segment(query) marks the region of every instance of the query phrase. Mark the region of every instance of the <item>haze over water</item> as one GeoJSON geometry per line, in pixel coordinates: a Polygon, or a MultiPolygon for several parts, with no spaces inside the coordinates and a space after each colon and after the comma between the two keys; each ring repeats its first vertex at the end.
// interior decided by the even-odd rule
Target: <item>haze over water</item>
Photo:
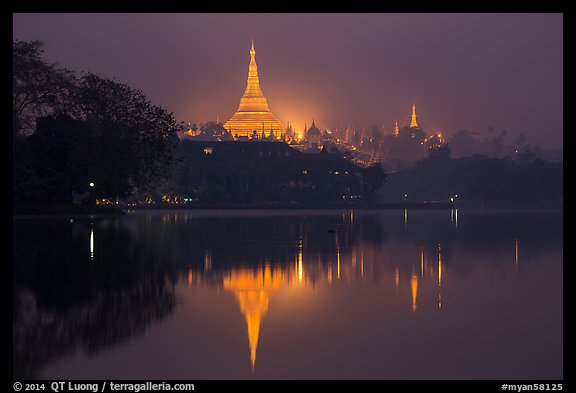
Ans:
{"type": "Polygon", "coordinates": [[[400,211],[334,211],[206,211],[134,213],[119,217],[14,219],[14,376],[18,378],[90,379],[325,379],[562,379],[562,212],[400,211]]]}

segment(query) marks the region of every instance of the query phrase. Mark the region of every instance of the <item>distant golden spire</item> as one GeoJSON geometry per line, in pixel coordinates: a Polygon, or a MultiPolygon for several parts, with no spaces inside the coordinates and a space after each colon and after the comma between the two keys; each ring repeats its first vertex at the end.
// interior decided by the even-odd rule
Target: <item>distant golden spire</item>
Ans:
{"type": "Polygon", "coordinates": [[[419,126],[416,119],[417,117],[416,112],[415,105],[413,102],[412,109],[411,119],[410,128],[419,128],[419,126]]]}
{"type": "Polygon", "coordinates": [[[396,119],[395,124],[394,135],[398,136],[399,134],[399,129],[397,120],[396,119]]]}
{"type": "Polygon", "coordinates": [[[259,82],[258,68],[255,57],[256,53],[254,45],[254,40],[252,39],[251,44],[249,70],[246,88],[244,94],[241,98],[239,106],[235,114],[224,124],[224,128],[231,131],[231,133],[243,136],[247,136],[251,135],[253,131],[259,129],[262,123],[266,123],[266,128],[270,127],[276,137],[285,129],[282,124],[270,110],[266,99],[261,90],[259,82]]]}

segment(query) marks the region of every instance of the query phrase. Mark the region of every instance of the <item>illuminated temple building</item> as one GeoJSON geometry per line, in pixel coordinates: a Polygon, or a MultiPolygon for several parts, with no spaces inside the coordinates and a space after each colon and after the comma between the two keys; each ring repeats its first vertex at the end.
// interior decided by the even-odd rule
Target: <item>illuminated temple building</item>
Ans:
{"type": "Polygon", "coordinates": [[[271,133],[275,137],[279,137],[285,131],[285,127],[269,109],[267,101],[262,92],[259,82],[257,63],[255,57],[256,53],[253,40],[250,52],[251,59],[250,62],[246,89],[240,101],[238,109],[234,115],[224,124],[224,128],[234,136],[251,136],[255,130],[259,134],[264,133],[269,137],[271,133]]]}

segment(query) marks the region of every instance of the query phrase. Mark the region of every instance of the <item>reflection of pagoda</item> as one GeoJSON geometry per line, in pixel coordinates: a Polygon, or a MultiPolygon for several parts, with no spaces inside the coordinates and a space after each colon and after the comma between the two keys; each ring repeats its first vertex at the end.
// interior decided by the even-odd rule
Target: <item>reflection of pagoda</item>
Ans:
{"type": "Polygon", "coordinates": [[[255,58],[255,52],[253,39],[250,52],[251,60],[250,60],[248,77],[246,89],[241,99],[237,112],[224,124],[224,128],[234,135],[248,137],[255,131],[265,133],[269,136],[279,137],[284,132],[285,128],[277,118],[270,110],[266,99],[261,90],[259,82],[258,70],[255,58]]]}
{"type": "MultiPolygon", "coordinates": [[[[405,305],[415,312],[430,307],[429,299],[434,298],[434,307],[440,310],[445,308],[442,297],[446,276],[445,263],[445,251],[439,243],[432,248],[422,243],[413,247],[419,251],[412,260],[402,264],[385,262],[381,260],[382,251],[376,246],[366,242],[360,246],[350,245],[345,231],[341,232],[337,230],[333,236],[333,247],[329,253],[309,250],[303,240],[306,235],[300,237],[297,249],[291,249],[281,258],[264,258],[257,267],[231,267],[223,269],[214,268],[220,264],[212,261],[213,255],[208,249],[204,251],[203,267],[199,262],[196,270],[190,266],[183,277],[189,287],[206,284],[227,290],[234,294],[246,323],[252,372],[255,366],[261,323],[268,311],[270,298],[278,291],[322,285],[336,285],[365,279],[376,280],[393,286],[396,306],[399,299],[406,299],[405,305]]],[[[354,214],[352,210],[348,213],[342,213],[341,228],[351,228],[355,222],[354,214]]],[[[518,256],[518,246],[516,241],[516,264],[518,256]]],[[[240,264],[248,261],[240,259],[240,264]]],[[[310,292],[305,296],[314,296],[310,292]]]]}
{"type": "Polygon", "coordinates": [[[252,369],[254,368],[259,335],[260,324],[262,319],[267,312],[270,294],[283,286],[288,286],[289,280],[286,272],[278,269],[273,270],[268,266],[255,269],[232,269],[229,274],[224,279],[223,285],[225,289],[232,291],[240,305],[241,312],[245,316],[248,332],[252,369]]]}

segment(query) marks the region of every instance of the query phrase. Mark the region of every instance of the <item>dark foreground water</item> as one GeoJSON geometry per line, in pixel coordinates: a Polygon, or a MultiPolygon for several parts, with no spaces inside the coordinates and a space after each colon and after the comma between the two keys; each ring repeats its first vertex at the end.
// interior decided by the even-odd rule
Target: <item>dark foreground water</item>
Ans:
{"type": "Polygon", "coordinates": [[[13,373],[15,378],[78,379],[339,379],[562,379],[563,331],[562,212],[388,211],[204,211],[132,213],[119,217],[14,218],[13,223],[13,373]]]}

